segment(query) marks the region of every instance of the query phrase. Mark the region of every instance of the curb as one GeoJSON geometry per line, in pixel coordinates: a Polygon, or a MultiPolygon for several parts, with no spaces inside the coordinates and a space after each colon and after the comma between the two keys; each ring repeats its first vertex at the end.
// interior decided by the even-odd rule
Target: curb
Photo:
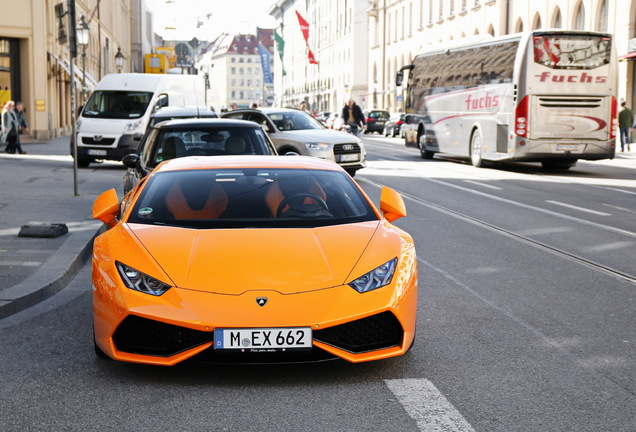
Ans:
{"type": "Polygon", "coordinates": [[[100,222],[91,220],[84,222],[73,231],[69,231],[70,235],[51,259],[47,260],[36,272],[21,282],[3,291],[0,295],[0,319],[10,316],[36,304],[62,290],[74,277],[92,254],[93,239],[106,230],[106,226],[100,222]]]}

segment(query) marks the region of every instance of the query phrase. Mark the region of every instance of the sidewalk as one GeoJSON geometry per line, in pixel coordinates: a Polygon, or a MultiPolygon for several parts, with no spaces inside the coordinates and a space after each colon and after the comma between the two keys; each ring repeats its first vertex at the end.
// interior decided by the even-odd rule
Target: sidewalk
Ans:
{"type": "MultiPolygon", "coordinates": [[[[46,142],[20,137],[25,155],[10,155],[0,151],[0,319],[24,309],[56,293],[66,285],[90,256],[92,249],[92,240],[103,228],[103,223],[91,219],[92,205],[97,196],[107,189],[116,188],[121,199],[122,193],[121,183],[124,172],[122,165],[115,163],[91,164],[90,168],[77,170],[77,196],[75,196],[75,179],[72,159],[69,155],[69,137],[62,137],[46,142]],[[65,224],[69,232],[56,238],[18,237],[21,227],[31,223],[56,224],[65,224]]],[[[87,290],[90,290],[90,280],[87,280],[87,290]]]]}

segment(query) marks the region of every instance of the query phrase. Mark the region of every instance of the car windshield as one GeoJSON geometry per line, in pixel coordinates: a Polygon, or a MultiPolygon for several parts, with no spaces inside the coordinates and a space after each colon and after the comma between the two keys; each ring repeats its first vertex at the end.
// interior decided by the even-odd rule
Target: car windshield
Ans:
{"type": "Polygon", "coordinates": [[[147,153],[142,151],[142,157],[146,165],[152,169],[165,160],[188,156],[244,155],[267,155],[272,154],[264,131],[259,127],[200,127],[202,128],[184,129],[159,128],[154,134],[149,135],[148,139],[152,140],[152,147],[147,153]]]}
{"type": "Polygon", "coordinates": [[[339,171],[268,168],[246,168],[242,169],[214,169],[159,172],[151,176],[140,195],[128,219],[129,223],[165,225],[203,229],[226,228],[291,227],[317,227],[378,220],[377,216],[349,175],[339,171]]]}
{"type": "Polygon", "coordinates": [[[139,118],[145,114],[152,97],[152,93],[148,92],[128,91],[95,91],[88,100],[82,112],[82,117],[117,119],[130,119],[139,118]]]}
{"type": "Polygon", "coordinates": [[[268,113],[268,116],[280,131],[300,130],[317,129],[324,129],[324,126],[318,121],[306,113],[301,111],[289,111],[285,112],[278,112],[268,113]]]}

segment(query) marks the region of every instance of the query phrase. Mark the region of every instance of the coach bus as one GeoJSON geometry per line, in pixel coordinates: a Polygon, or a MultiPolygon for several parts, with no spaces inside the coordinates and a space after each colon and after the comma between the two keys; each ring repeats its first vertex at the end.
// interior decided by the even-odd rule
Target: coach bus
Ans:
{"type": "Polygon", "coordinates": [[[405,71],[408,71],[405,102],[406,122],[404,126],[405,146],[419,148],[423,158],[428,159],[439,153],[469,158],[474,166],[480,167],[506,160],[542,163],[544,169],[570,169],[578,159],[593,160],[614,158],[617,135],[617,61],[612,34],[580,31],[544,30],[490,38],[476,43],[460,45],[419,54],[411,63],[398,70],[395,85],[402,86],[405,71]]]}

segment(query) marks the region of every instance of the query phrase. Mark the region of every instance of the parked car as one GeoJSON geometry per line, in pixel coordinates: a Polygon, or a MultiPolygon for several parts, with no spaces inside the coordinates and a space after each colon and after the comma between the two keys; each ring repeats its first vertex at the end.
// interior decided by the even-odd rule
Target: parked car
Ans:
{"type": "Polygon", "coordinates": [[[209,108],[204,106],[167,106],[157,110],[150,116],[149,127],[153,126],[160,122],[169,120],[191,118],[217,118],[219,117],[217,113],[209,108]]]}
{"type": "Polygon", "coordinates": [[[237,155],[276,155],[277,153],[272,142],[262,128],[252,122],[224,119],[183,119],[160,122],[150,128],[138,146],[136,153],[126,155],[122,160],[128,170],[124,177],[124,193],[128,193],[135,185],[161,162],[170,159],[188,156],[237,155]]]}
{"type": "Polygon", "coordinates": [[[331,113],[332,112],[325,111],[317,113],[315,117],[318,121],[320,121],[324,126],[328,126],[326,124],[326,122],[329,117],[331,113]]]}
{"type": "Polygon", "coordinates": [[[403,138],[402,131],[402,126],[405,120],[405,113],[394,113],[385,123],[383,132],[384,136],[389,136],[395,137],[399,135],[403,138]]]}
{"type": "Polygon", "coordinates": [[[412,236],[391,223],[407,214],[401,195],[383,186],[377,209],[354,180],[334,163],[310,157],[222,156],[172,159],[160,165],[120,203],[113,188],[98,197],[93,206],[93,217],[104,222],[109,229],[94,240],[92,259],[92,305],[95,355],[121,361],[170,367],[185,360],[231,363],[307,362],[341,359],[351,362],[373,361],[404,355],[413,344],[416,331],[418,296],[418,262],[412,236]]]}
{"type": "Polygon", "coordinates": [[[343,167],[351,176],[355,176],[356,171],[366,166],[366,151],[363,144],[359,138],[347,133],[327,129],[319,122],[311,116],[303,111],[285,108],[261,108],[259,109],[244,109],[234,110],[221,114],[222,118],[242,119],[252,121],[264,127],[275,146],[278,153],[283,154],[293,152],[302,155],[317,157],[333,161],[343,167]]]}
{"type": "Polygon", "coordinates": [[[363,112],[365,119],[365,124],[363,127],[363,133],[368,133],[375,132],[382,133],[384,129],[385,123],[390,117],[389,111],[385,110],[365,110],[363,112]]]}

